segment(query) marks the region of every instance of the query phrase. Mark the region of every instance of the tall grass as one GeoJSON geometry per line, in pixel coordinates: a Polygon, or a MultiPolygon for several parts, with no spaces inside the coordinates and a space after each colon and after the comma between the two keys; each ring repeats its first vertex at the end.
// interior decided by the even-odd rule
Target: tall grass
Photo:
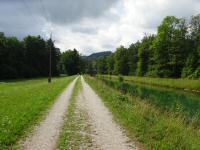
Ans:
{"type": "Polygon", "coordinates": [[[86,77],[86,81],[95,89],[98,95],[102,98],[106,105],[111,111],[113,113],[114,117],[126,130],[129,136],[135,139],[135,137],[141,143],[143,143],[146,149],[160,149],[165,150],[174,149],[183,150],[196,149],[196,150],[200,149],[200,132],[199,128],[194,128],[193,126],[189,126],[185,123],[184,119],[170,112],[164,111],[158,108],[147,101],[142,100],[136,96],[130,96],[130,94],[121,92],[110,87],[105,84],[101,81],[90,77],[86,77]]]}
{"type": "MultiPolygon", "coordinates": [[[[152,85],[160,86],[165,87],[181,89],[197,92],[199,92],[200,90],[200,80],[183,79],[178,79],[162,78],[158,78],[144,77],[128,76],[123,76],[123,77],[125,81],[129,81],[141,83],[152,85]]],[[[119,77],[117,76],[111,76],[112,79],[116,79],[119,77]]],[[[104,75],[104,77],[109,78],[111,77],[108,75],[104,75]]]]}
{"type": "Polygon", "coordinates": [[[6,149],[10,148],[10,150],[15,143],[28,131],[40,120],[47,110],[53,103],[55,99],[58,95],[75,77],[66,77],[62,78],[54,78],[51,84],[47,83],[47,79],[41,79],[31,80],[12,82],[1,82],[0,85],[0,149],[6,149]]]}

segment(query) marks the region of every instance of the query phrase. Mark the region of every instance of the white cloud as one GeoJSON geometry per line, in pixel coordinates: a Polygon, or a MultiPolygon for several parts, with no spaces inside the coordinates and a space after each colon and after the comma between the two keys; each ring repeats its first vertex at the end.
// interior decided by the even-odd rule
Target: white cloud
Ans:
{"type": "MultiPolygon", "coordinates": [[[[68,26],[68,32],[64,35],[60,36],[57,44],[64,49],[76,47],[81,53],[88,54],[95,51],[110,50],[114,51],[117,46],[123,45],[127,46],[134,42],[141,39],[144,35],[144,33],[156,33],[157,26],[159,25],[165,16],[170,15],[174,15],[180,17],[188,17],[194,15],[198,13],[198,9],[200,5],[200,2],[196,1],[186,0],[177,0],[176,2],[172,0],[121,0],[115,7],[111,7],[108,12],[109,16],[101,18],[94,18],[83,21],[76,25],[75,26],[80,29],[85,27],[86,29],[90,28],[95,31],[93,35],[86,32],[73,32],[69,29],[75,25],[68,26]],[[113,15],[116,19],[107,20],[107,18],[111,19],[113,15]]],[[[60,32],[65,31],[61,27],[60,32]]]]}
{"type": "Polygon", "coordinates": [[[114,51],[118,46],[122,45],[127,46],[143,37],[144,33],[155,33],[158,26],[166,15],[174,15],[178,17],[186,17],[186,18],[199,13],[200,4],[200,0],[122,0],[112,0],[108,2],[107,0],[85,0],[84,2],[81,0],[73,1],[75,0],[64,0],[57,2],[50,0],[44,0],[32,1],[33,6],[31,7],[31,11],[38,21],[30,21],[30,13],[19,13],[19,9],[26,8],[18,4],[16,7],[18,18],[14,18],[17,16],[13,16],[15,6],[13,5],[11,0],[0,2],[0,13],[5,10],[5,8],[10,8],[7,10],[13,10],[12,13],[7,13],[5,17],[0,14],[1,20],[0,25],[0,29],[16,36],[21,36],[27,34],[41,34],[48,38],[50,31],[50,20],[52,25],[53,37],[56,41],[56,45],[63,51],[64,50],[76,48],[83,54],[88,54],[99,51],[108,50],[114,51]],[[50,19],[47,18],[44,11],[39,7],[39,1],[43,1],[50,19]],[[4,4],[4,9],[1,11],[1,4],[4,4]],[[7,20],[11,17],[13,21],[7,20]]]}

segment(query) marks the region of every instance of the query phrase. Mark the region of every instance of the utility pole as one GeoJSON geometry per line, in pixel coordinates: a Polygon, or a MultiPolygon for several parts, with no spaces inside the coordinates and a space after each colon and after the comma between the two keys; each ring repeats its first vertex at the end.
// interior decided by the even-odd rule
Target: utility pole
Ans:
{"type": "Polygon", "coordinates": [[[50,42],[51,42],[52,41],[53,42],[52,43],[50,43],[50,44],[49,53],[49,75],[48,82],[51,83],[51,57],[52,45],[50,45],[54,42],[52,40],[52,33],[51,32],[50,38],[50,42]]]}

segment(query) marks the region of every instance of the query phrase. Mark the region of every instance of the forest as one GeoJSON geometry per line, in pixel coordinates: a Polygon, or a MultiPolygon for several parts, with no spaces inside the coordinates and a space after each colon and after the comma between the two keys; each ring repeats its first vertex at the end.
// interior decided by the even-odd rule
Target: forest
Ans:
{"type": "Polygon", "coordinates": [[[108,56],[104,56],[97,59],[87,59],[87,57],[83,57],[76,49],[66,51],[62,53],[55,46],[52,40],[45,40],[39,36],[27,36],[21,41],[14,37],[7,37],[2,33],[0,33],[0,79],[30,78],[37,77],[48,76],[49,70],[49,50],[51,47],[52,70],[52,74],[55,76],[61,74],[66,74],[71,75],[80,73],[93,74],[127,75],[140,76],[176,78],[200,78],[200,15],[190,17],[190,19],[178,18],[174,16],[169,16],[165,17],[160,26],[158,26],[156,34],[145,34],[142,40],[136,42],[127,47],[121,46],[116,49],[116,51],[108,56]]]}
{"type": "Polygon", "coordinates": [[[48,40],[46,41],[39,36],[29,36],[25,37],[22,41],[20,41],[15,37],[7,37],[2,33],[0,33],[0,79],[9,79],[24,78],[28,78],[39,77],[48,76],[49,72],[49,50],[51,46],[51,53],[52,63],[51,67],[52,69],[52,73],[54,76],[59,74],[58,65],[60,54],[60,50],[54,46],[54,44],[52,40],[48,40]]]}
{"type": "Polygon", "coordinates": [[[119,74],[123,75],[146,76],[154,77],[187,78],[200,78],[200,15],[195,15],[197,16],[192,16],[190,20],[188,21],[182,18],[178,18],[174,16],[168,16],[163,20],[161,24],[157,29],[157,34],[152,35],[146,34],[141,41],[132,44],[127,48],[120,46],[113,54],[88,63],[86,72],[90,73],[111,74],[117,75],[119,74]]]}

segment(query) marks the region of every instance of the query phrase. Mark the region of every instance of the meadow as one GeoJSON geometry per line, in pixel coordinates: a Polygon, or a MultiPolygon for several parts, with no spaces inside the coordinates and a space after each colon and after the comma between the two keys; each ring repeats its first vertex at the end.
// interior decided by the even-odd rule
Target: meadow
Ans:
{"type": "MultiPolygon", "coordinates": [[[[170,78],[157,78],[145,77],[127,76],[123,76],[123,79],[126,81],[134,82],[145,84],[160,86],[162,87],[173,88],[187,90],[189,91],[200,92],[200,80],[193,80],[185,78],[174,79],[170,78]]],[[[101,76],[107,78],[116,79],[116,80],[120,77],[116,76],[112,75],[113,76],[106,75],[101,76]]]]}
{"type": "MultiPolygon", "coordinates": [[[[106,106],[110,109],[113,114],[115,119],[123,126],[128,134],[133,140],[137,139],[138,143],[139,141],[145,149],[200,149],[200,129],[199,122],[191,117],[188,124],[188,117],[185,119],[186,114],[192,116],[192,104],[190,110],[189,106],[185,105],[188,109],[184,110],[180,104],[175,105],[177,99],[179,96],[179,103],[183,97],[181,97],[175,93],[165,93],[169,95],[168,96],[163,93],[157,89],[142,89],[140,86],[139,88],[130,84],[128,87],[125,83],[123,84],[116,81],[110,81],[100,80],[96,78],[86,77],[87,82],[95,89],[97,93],[103,100],[106,106]],[[132,94],[131,91],[135,91],[132,94]]],[[[197,97],[196,102],[197,104],[198,102],[197,97]]],[[[193,97],[195,102],[195,95],[194,97],[193,97]]]]}
{"type": "Polygon", "coordinates": [[[44,116],[47,111],[52,105],[57,96],[67,87],[67,85],[76,77],[74,76],[70,77],[66,77],[54,78],[51,84],[47,83],[47,78],[39,79],[28,80],[14,81],[4,82],[0,82],[0,140],[0,149],[12,149],[20,139],[24,137],[31,131],[32,127],[38,123],[44,116]]]}

